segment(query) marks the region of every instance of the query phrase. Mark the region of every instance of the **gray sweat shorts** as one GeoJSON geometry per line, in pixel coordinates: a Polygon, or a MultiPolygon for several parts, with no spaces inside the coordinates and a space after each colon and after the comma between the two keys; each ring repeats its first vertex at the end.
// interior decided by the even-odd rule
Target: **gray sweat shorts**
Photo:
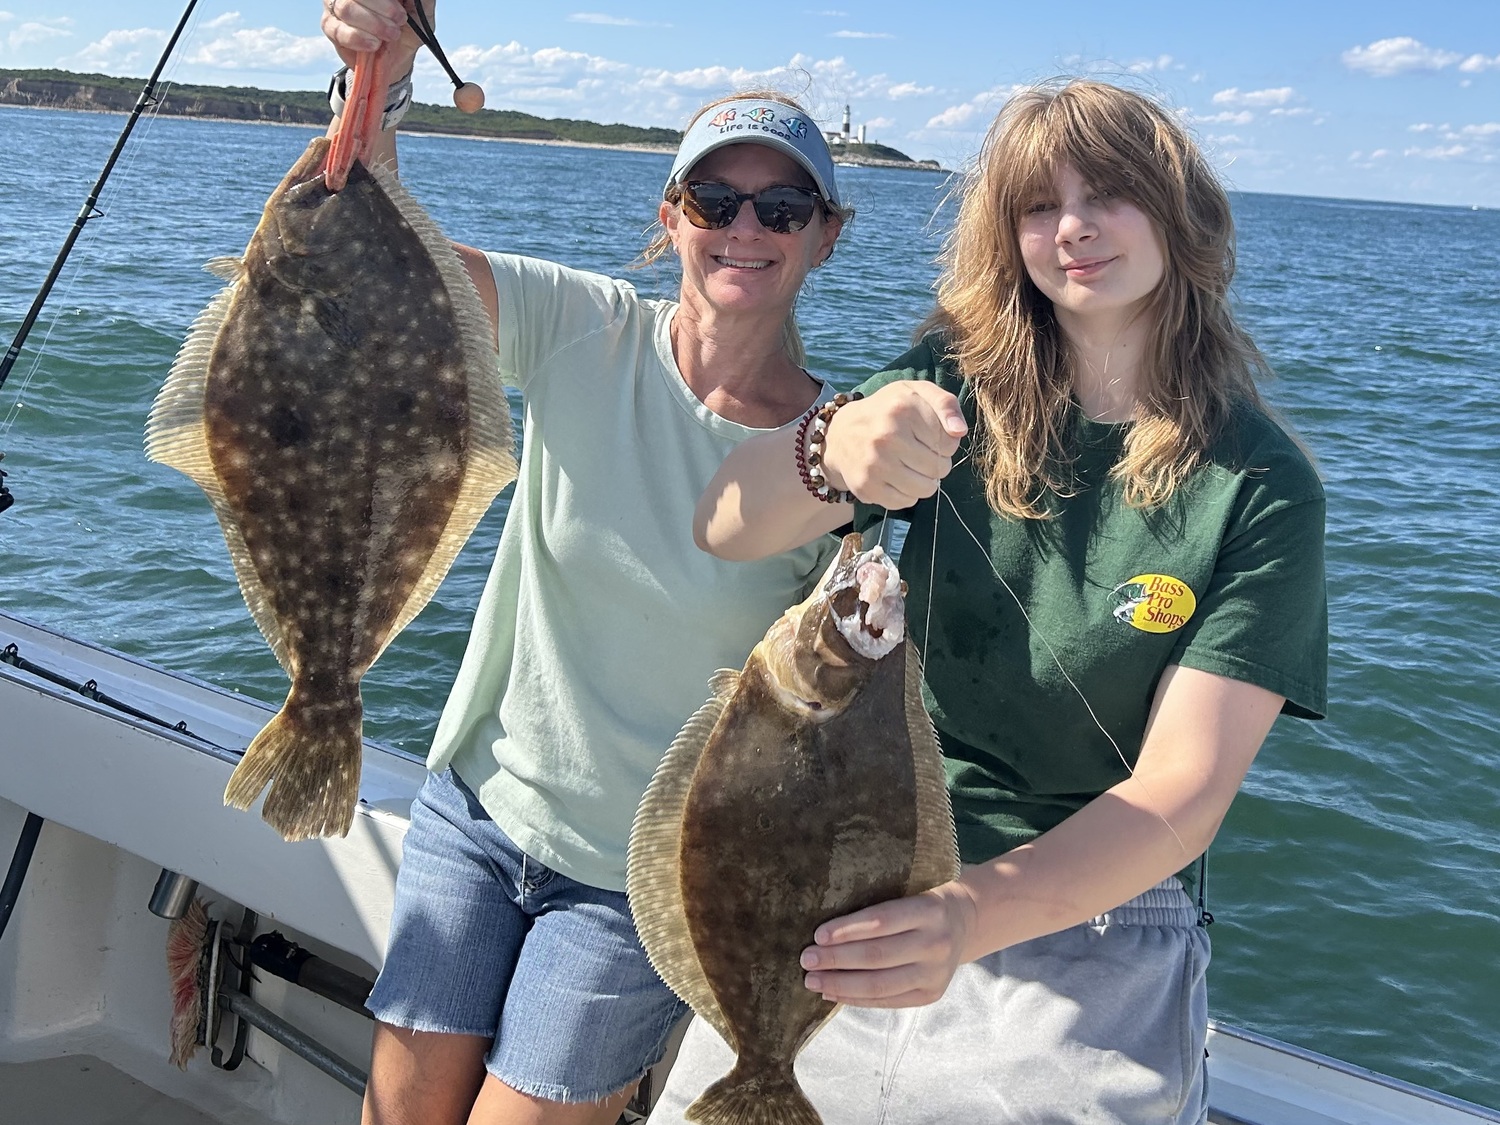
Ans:
{"type": "MultiPolygon", "coordinates": [[[[1206,983],[1211,943],[1179,881],[1172,878],[1107,914],[1075,927],[1006,949],[960,968],[943,997],[927,1007],[893,1010],[843,1007],[803,1050],[796,1063],[797,1079],[828,1125],[1078,1125],[1203,1125],[1207,1118],[1204,1056],[1207,1021],[1206,983]]],[[[733,1053],[704,1020],[693,1020],[649,1125],[679,1125],[690,1102],[732,1067],[733,1053]]]]}

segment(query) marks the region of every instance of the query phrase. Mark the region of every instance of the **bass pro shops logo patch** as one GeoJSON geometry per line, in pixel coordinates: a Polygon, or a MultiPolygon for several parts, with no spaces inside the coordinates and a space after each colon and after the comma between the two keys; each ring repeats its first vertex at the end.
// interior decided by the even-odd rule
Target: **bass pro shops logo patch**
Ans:
{"type": "Polygon", "coordinates": [[[1159,574],[1145,574],[1134,577],[1114,588],[1112,595],[1115,604],[1112,614],[1115,620],[1145,632],[1158,634],[1174,632],[1186,624],[1196,610],[1196,597],[1186,583],[1171,576],[1159,574]]]}

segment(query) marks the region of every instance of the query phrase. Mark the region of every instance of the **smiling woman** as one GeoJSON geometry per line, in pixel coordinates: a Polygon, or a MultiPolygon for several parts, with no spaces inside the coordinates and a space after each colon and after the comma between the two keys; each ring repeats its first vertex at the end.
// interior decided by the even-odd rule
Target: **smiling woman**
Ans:
{"type": "MultiPolygon", "coordinates": [[[[682,257],[684,246],[721,250],[714,263],[719,278],[781,264],[778,283],[784,289],[790,276],[799,288],[808,271],[826,263],[854,209],[842,205],[828,148],[805,109],[791,98],[771,89],[748,90],[709,102],[696,113],[674,162],[658,215],[659,229],[641,256],[644,265],[670,252],[682,257]],[[800,234],[812,227],[807,236],[781,240],[777,235],[800,234]],[[743,185],[754,180],[759,186],[748,192],[743,185]],[[770,254],[764,258],[749,253],[753,249],[770,254]],[[692,228],[705,232],[701,243],[692,228]]],[[[684,257],[683,295],[686,308],[699,309],[689,292],[708,302],[704,270],[684,257]]],[[[800,365],[805,357],[794,316],[789,314],[782,329],[787,356],[800,365]]]]}

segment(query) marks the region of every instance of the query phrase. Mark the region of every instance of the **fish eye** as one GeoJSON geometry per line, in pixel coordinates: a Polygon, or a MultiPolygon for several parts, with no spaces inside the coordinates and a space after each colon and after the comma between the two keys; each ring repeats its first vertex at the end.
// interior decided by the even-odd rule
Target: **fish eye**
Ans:
{"type": "Polygon", "coordinates": [[[836,615],[842,618],[847,618],[857,613],[861,605],[857,589],[850,585],[834,593],[830,599],[830,604],[836,615]]]}

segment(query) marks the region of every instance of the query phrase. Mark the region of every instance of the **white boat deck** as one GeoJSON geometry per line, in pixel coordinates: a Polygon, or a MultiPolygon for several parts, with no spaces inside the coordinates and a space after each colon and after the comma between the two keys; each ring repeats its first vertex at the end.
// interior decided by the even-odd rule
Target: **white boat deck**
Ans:
{"type": "Polygon", "coordinates": [[[92,1055],[74,1055],[0,1066],[0,1102],[7,1125],[221,1125],[217,1120],[184,1101],[168,1097],[92,1055]]]}

